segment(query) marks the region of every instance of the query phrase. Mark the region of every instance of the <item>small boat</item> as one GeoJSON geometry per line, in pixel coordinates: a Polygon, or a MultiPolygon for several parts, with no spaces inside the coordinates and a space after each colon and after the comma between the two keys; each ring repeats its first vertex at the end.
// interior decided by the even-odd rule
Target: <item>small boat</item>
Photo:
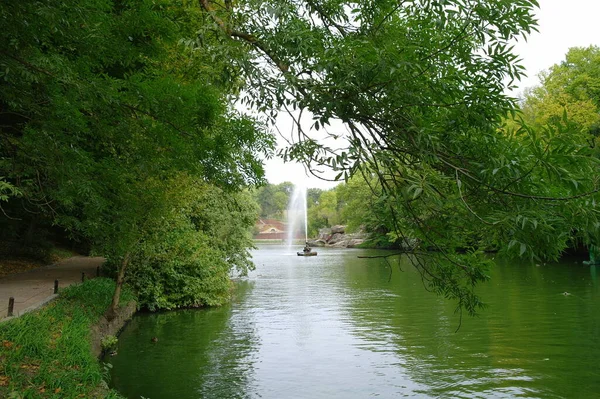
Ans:
{"type": "Polygon", "coordinates": [[[310,247],[308,242],[306,242],[306,244],[302,252],[297,252],[297,255],[300,256],[317,256],[317,252],[311,250],[313,249],[310,247]]]}
{"type": "Polygon", "coordinates": [[[317,256],[317,252],[313,251],[309,251],[311,252],[297,252],[297,255],[300,256],[317,256]]]}

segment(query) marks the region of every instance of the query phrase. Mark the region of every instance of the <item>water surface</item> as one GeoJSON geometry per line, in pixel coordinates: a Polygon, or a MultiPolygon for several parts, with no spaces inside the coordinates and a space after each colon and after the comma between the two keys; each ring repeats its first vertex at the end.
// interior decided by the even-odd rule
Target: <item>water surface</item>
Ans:
{"type": "Polygon", "coordinates": [[[374,250],[320,249],[317,257],[298,257],[282,245],[261,246],[253,255],[257,268],[248,278],[237,281],[233,303],[222,308],[193,310],[137,315],[120,336],[118,355],[112,358],[112,385],[129,398],[326,398],[413,397],[514,398],[595,398],[600,392],[600,296],[595,269],[570,260],[548,265],[497,264],[491,272],[491,281],[480,286],[479,293],[490,306],[476,318],[463,317],[461,328],[455,333],[459,320],[454,304],[425,291],[417,273],[405,259],[392,260],[392,278],[388,264],[380,259],[357,259],[358,254],[375,254],[374,250]]]}

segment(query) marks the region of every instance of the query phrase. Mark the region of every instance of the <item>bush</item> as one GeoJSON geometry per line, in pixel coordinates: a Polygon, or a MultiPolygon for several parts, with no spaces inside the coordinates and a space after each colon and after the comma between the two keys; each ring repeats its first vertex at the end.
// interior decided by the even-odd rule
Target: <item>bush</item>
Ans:
{"type": "Polygon", "coordinates": [[[101,341],[101,347],[103,352],[106,352],[111,351],[115,349],[118,342],[118,338],[116,336],[112,335],[108,335],[104,337],[103,337],[101,341]]]}

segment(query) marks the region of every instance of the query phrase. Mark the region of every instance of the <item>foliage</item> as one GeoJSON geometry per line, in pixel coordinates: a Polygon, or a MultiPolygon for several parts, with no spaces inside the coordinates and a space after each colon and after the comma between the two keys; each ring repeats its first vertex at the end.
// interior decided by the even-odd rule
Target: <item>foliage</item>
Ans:
{"type": "Polygon", "coordinates": [[[4,177],[0,177],[0,201],[8,201],[9,198],[14,196],[18,196],[21,194],[20,190],[10,183],[6,181],[4,177]]]}
{"type": "Polygon", "coordinates": [[[115,349],[118,343],[118,339],[116,336],[112,335],[107,335],[101,339],[101,347],[104,352],[106,352],[115,349]]]}
{"type": "Polygon", "coordinates": [[[321,227],[336,225],[340,222],[338,215],[338,203],[336,193],[333,189],[322,192],[317,203],[308,208],[308,213],[309,231],[314,235],[317,229],[321,227]]]}
{"type": "MultiPolygon", "coordinates": [[[[185,42],[206,24],[203,16],[193,5],[151,0],[115,2],[107,0],[72,0],[65,2],[39,0],[30,2],[3,2],[0,7],[3,30],[0,34],[0,130],[0,173],[8,184],[22,192],[21,198],[10,197],[3,207],[8,217],[0,219],[3,234],[18,240],[34,235],[36,224],[58,225],[74,237],[81,237],[90,242],[94,253],[108,257],[119,265],[116,300],[128,265],[138,260],[139,249],[162,241],[158,234],[173,234],[159,227],[180,219],[177,210],[191,206],[179,200],[174,188],[183,179],[193,185],[204,182],[229,194],[263,181],[263,168],[256,155],[271,152],[272,138],[258,122],[235,112],[229,104],[230,96],[239,89],[239,76],[227,59],[215,53],[218,39],[204,38],[198,51],[191,51],[185,42]]],[[[244,232],[243,222],[237,228],[244,232]]],[[[227,278],[224,270],[219,278],[227,278]]],[[[233,257],[241,256],[234,250],[233,257]]]]}
{"type": "Polygon", "coordinates": [[[474,293],[475,283],[486,279],[487,259],[481,255],[490,245],[500,248],[505,255],[537,259],[556,259],[574,232],[582,240],[597,242],[599,221],[596,205],[598,164],[581,132],[567,119],[540,128],[519,123],[510,127],[502,125],[505,116],[516,111],[515,101],[505,93],[524,73],[511,44],[535,30],[533,11],[537,1],[480,0],[350,2],[335,0],[299,2],[290,0],[227,2],[221,7],[204,0],[202,6],[220,32],[237,40],[232,46],[246,46],[250,55],[237,61],[247,77],[247,104],[275,115],[278,108],[286,109],[298,120],[304,110],[312,117],[312,132],[304,131],[298,121],[298,138],[282,155],[315,166],[328,166],[339,172],[339,179],[362,175],[365,181],[376,180],[374,191],[387,208],[392,239],[416,238],[420,244],[413,259],[429,289],[458,302],[458,309],[474,313],[481,304],[474,293]],[[337,118],[347,126],[346,149],[333,149],[318,142],[321,131],[337,118]]]}
{"type": "Polygon", "coordinates": [[[273,218],[283,220],[286,218],[285,212],[287,209],[294,186],[292,182],[285,182],[275,185],[268,183],[256,189],[253,193],[254,198],[260,207],[260,216],[266,218],[273,218]]]}
{"type": "Polygon", "coordinates": [[[374,176],[366,181],[361,175],[357,175],[327,191],[317,190],[318,196],[313,194],[315,199],[309,202],[308,214],[309,218],[309,229],[312,235],[316,234],[318,229],[338,224],[346,225],[346,232],[352,233],[360,231],[368,235],[370,240],[364,246],[382,248],[399,248],[400,240],[394,233],[393,216],[390,211],[390,204],[374,176]]]}
{"type": "Polygon", "coordinates": [[[195,183],[189,179],[182,179],[171,189],[177,197],[167,201],[172,205],[178,201],[181,205],[171,217],[165,218],[157,225],[148,230],[148,235],[143,242],[139,244],[132,259],[132,264],[128,280],[138,294],[140,306],[146,307],[150,310],[219,305],[227,301],[232,287],[229,277],[232,270],[244,275],[255,266],[250,262],[247,248],[252,246],[250,230],[255,221],[257,210],[248,193],[231,193],[207,184],[195,183]]]}
{"type": "MultiPolygon", "coordinates": [[[[109,303],[116,284],[111,280],[97,277],[81,284],[70,286],[61,291],[59,298],[38,311],[28,313],[20,317],[0,324],[0,397],[9,397],[15,393],[16,397],[31,398],[83,397],[90,398],[116,398],[120,397],[116,392],[108,391],[102,387],[102,368],[90,351],[89,334],[91,326],[99,320],[109,303]]],[[[122,299],[126,303],[134,298],[130,290],[124,290],[122,299]]]]}
{"type": "Polygon", "coordinates": [[[596,46],[591,46],[586,48],[571,48],[566,55],[564,61],[551,67],[548,71],[540,74],[541,85],[532,89],[527,92],[522,106],[523,116],[530,124],[540,127],[549,124],[554,124],[561,121],[565,112],[576,130],[596,136],[600,134],[600,79],[600,48],[596,46]]]}

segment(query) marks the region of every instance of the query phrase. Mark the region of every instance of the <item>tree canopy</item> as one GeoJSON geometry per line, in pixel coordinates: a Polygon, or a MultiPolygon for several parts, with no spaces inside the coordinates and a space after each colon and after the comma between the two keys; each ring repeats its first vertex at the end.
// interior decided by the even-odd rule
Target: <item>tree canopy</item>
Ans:
{"type": "MultiPolygon", "coordinates": [[[[72,235],[89,241],[95,253],[106,256],[119,270],[118,289],[124,281],[126,267],[132,262],[143,263],[165,253],[177,254],[172,244],[202,229],[194,222],[200,215],[198,199],[184,193],[186,185],[203,192],[211,187],[224,204],[235,200],[238,192],[263,180],[263,169],[257,154],[271,151],[272,138],[258,122],[236,113],[229,100],[239,87],[235,71],[224,58],[210,51],[210,43],[201,51],[190,51],[181,43],[206,24],[197,7],[164,1],[75,0],[63,2],[41,0],[29,2],[3,2],[0,6],[1,23],[0,42],[0,177],[0,191],[4,216],[1,221],[4,238],[23,240],[29,226],[42,222],[61,227],[72,235]],[[166,226],[180,226],[167,232],[166,226]]],[[[246,239],[233,244],[229,239],[227,251],[212,249],[213,260],[246,268],[245,262],[226,262],[251,244],[246,239]]],[[[179,263],[210,267],[207,254],[200,263],[198,251],[190,251],[179,263]]],[[[245,215],[236,225],[243,233],[253,224],[245,215]]],[[[219,268],[218,279],[228,278],[228,269],[219,268]]],[[[222,284],[215,287],[222,295],[229,290],[222,284]]],[[[196,304],[211,303],[209,299],[196,297],[196,304]]],[[[223,207],[222,212],[240,213],[233,208],[223,207]]],[[[185,306],[195,301],[187,298],[185,306]]],[[[215,199],[204,194],[207,201],[215,199]]]]}
{"type": "Polygon", "coordinates": [[[566,111],[569,121],[583,133],[588,133],[596,137],[600,134],[600,48],[596,46],[591,46],[586,48],[574,48],[570,49],[561,63],[551,66],[549,70],[540,74],[541,84],[529,90],[526,94],[522,107],[524,116],[529,124],[539,127],[561,121],[566,111]]]}
{"type": "Polygon", "coordinates": [[[535,0],[513,1],[508,0],[380,1],[307,1],[279,0],[236,3],[201,0],[204,11],[213,19],[214,30],[231,39],[231,46],[246,48],[248,56],[236,60],[246,78],[246,103],[274,115],[280,110],[290,113],[297,121],[297,136],[283,154],[286,159],[295,159],[313,166],[326,165],[339,172],[339,179],[360,175],[387,207],[394,236],[417,238],[421,244],[410,256],[430,289],[458,301],[459,308],[474,313],[480,304],[474,290],[476,283],[485,279],[488,262],[481,252],[493,244],[505,254],[536,259],[556,259],[574,236],[587,242],[598,242],[597,181],[598,161],[591,154],[586,134],[574,128],[567,117],[549,126],[504,125],[507,115],[518,112],[516,101],[506,93],[524,73],[512,48],[515,40],[523,39],[537,27],[533,11],[538,5],[535,0]],[[346,148],[338,151],[324,145],[318,138],[334,119],[344,122],[346,148]],[[312,130],[304,130],[300,120],[303,111],[312,118],[312,130]]]}

